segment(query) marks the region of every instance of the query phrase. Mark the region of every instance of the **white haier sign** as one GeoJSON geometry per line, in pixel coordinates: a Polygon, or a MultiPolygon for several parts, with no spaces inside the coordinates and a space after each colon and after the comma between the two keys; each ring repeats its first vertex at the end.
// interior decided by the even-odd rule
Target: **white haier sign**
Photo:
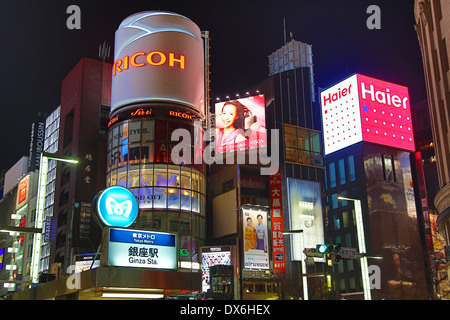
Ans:
{"type": "Polygon", "coordinates": [[[177,269],[177,258],[176,235],[168,233],[150,232],[146,231],[110,228],[108,232],[108,250],[107,257],[109,266],[133,267],[159,269],[177,269]]]}

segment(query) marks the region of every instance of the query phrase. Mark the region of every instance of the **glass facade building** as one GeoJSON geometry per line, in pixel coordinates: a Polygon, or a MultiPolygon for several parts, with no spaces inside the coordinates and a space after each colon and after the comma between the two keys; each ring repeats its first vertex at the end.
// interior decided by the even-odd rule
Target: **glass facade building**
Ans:
{"type": "MultiPolygon", "coordinates": [[[[173,147],[180,142],[172,141],[171,137],[174,130],[179,129],[185,129],[194,137],[195,129],[199,132],[203,130],[191,120],[168,118],[163,115],[154,118],[145,117],[117,122],[110,126],[108,136],[107,159],[108,157],[106,183],[107,187],[117,185],[122,186],[130,190],[138,199],[140,214],[131,228],[163,232],[178,233],[179,247],[185,254],[179,256],[180,266],[189,266],[195,269],[199,266],[198,255],[201,246],[206,242],[206,195],[205,164],[196,164],[195,157],[202,155],[202,150],[191,141],[190,149],[193,162],[179,165],[174,164],[171,155],[173,147]],[[188,264],[180,263],[185,260],[188,264]]],[[[166,106],[162,108],[176,108],[177,106],[166,106]]],[[[134,113],[124,111],[128,114],[134,113]]]]}

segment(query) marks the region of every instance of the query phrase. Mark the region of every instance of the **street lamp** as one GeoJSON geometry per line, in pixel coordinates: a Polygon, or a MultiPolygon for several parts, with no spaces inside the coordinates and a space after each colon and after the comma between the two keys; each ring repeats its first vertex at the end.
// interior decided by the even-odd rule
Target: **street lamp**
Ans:
{"type": "Polygon", "coordinates": [[[306,268],[305,257],[303,257],[304,252],[304,235],[303,230],[289,230],[283,232],[283,235],[294,234],[299,234],[300,236],[300,249],[302,256],[301,260],[302,272],[303,293],[303,298],[304,300],[308,300],[308,289],[306,273],[306,268]]]}
{"type": "Polygon", "coordinates": [[[41,251],[41,246],[43,222],[44,216],[43,216],[45,205],[46,188],[47,182],[48,161],[51,160],[59,161],[73,164],[77,164],[79,160],[72,157],[43,152],[41,154],[39,174],[38,182],[37,199],[36,209],[35,228],[41,231],[36,233],[35,234],[33,240],[33,248],[32,257],[30,278],[32,283],[37,283],[39,278],[39,266],[41,251]]]}
{"type": "Polygon", "coordinates": [[[355,214],[357,231],[358,247],[360,255],[360,259],[364,297],[365,300],[371,300],[371,295],[369,278],[368,269],[367,255],[364,231],[364,227],[363,223],[361,201],[357,198],[346,195],[338,195],[336,199],[343,200],[354,201],[355,214]]]}

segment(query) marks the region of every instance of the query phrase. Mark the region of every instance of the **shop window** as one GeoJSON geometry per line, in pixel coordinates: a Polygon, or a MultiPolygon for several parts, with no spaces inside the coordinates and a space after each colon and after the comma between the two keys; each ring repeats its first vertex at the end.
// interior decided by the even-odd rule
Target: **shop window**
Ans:
{"type": "MultiPolygon", "coordinates": [[[[139,180],[139,165],[132,165],[134,166],[129,166],[128,176],[128,180],[127,187],[130,188],[140,187],[139,180]]],[[[120,179],[120,170],[119,172],[119,181],[120,179]]],[[[120,186],[119,182],[118,180],[118,183],[120,186]]]]}
{"type": "Polygon", "coordinates": [[[140,171],[140,186],[145,187],[150,186],[154,186],[153,173],[153,165],[142,165],[140,171]]]}
{"type": "Polygon", "coordinates": [[[136,143],[141,141],[141,135],[140,137],[141,129],[141,122],[139,121],[133,121],[128,123],[128,138],[130,143],[136,143]]]}
{"type": "Polygon", "coordinates": [[[117,185],[120,186],[127,187],[127,167],[122,167],[118,169],[118,176],[117,185]]]}
{"type": "Polygon", "coordinates": [[[155,121],[153,120],[146,120],[142,121],[142,140],[143,142],[148,141],[153,141],[154,139],[155,125],[155,121]]]}

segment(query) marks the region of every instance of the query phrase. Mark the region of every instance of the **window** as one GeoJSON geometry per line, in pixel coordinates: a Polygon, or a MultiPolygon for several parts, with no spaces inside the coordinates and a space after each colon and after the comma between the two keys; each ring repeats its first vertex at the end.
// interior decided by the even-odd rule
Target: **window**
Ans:
{"type": "Polygon", "coordinates": [[[395,174],[393,162],[393,157],[390,155],[383,155],[383,163],[384,179],[387,181],[395,182],[395,174]]]}
{"type": "Polygon", "coordinates": [[[338,163],[339,179],[339,184],[342,185],[346,183],[345,168],[344,159],[340,159],[339,161],[338,159],[338,163]]]}
{"type": "Polygon", "coordinates": [[[285,125],[284,128],[284,136],[286,157],[286,161],[311,166],[323,167],[323,158],[321,144],[321,136],[319,132],[308,129],[285,125]]]}
{"type": "Polygon", "coordinates": [[[329,164],[329,168],[330,186],[331,188],[336,187],[337,184],[336,179],[336,173],[334,161],[329,164]]]}
{"type": "Polygon", "coordinates": [[[348,158],[348,175],[349,181],[355,181],[356,177],[355,173],[355,169],[354,156],[352,155],[351,154],[348,158]]]}

